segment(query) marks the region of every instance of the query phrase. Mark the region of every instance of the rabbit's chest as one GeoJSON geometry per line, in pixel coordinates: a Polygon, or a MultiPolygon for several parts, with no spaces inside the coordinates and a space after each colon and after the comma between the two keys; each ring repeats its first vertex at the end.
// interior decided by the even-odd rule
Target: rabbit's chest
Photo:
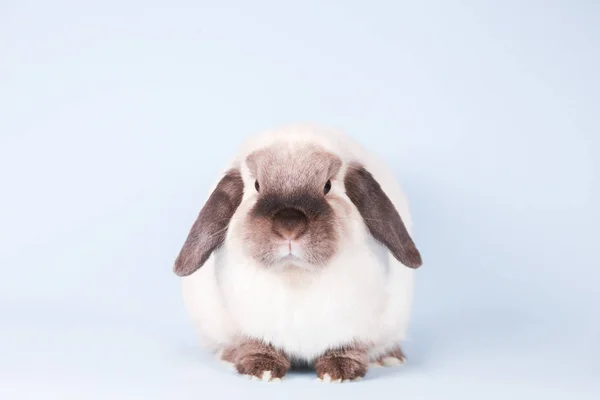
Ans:
{"type": "Polygon", "coordinates": [[[329,348],[349,343],[355,340],[369,341],[377,331],[388,300],[384,274],[377,268],[345,269],[341,274],[333,268],[315,277],[303,275],[307,273],[290,271],[284,274],[276,274],[250,268],[232,268],[222,275],[221,284],[226,306],[241,333],[253,337],[260,338],[277,346],[298,357],[310,360],[329,348]]]}

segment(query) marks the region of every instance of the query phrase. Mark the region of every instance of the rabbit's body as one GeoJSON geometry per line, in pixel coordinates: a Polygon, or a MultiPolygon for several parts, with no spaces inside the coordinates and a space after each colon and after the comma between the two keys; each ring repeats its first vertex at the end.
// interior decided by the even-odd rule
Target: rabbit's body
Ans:
{"type": "MultiPolygon", "coordinates": [[[[223,243],[206,261],[201,269],[183,278],[183,292],[185,303],[205,346],[215,351],[225,350],[233,346],[242,338],[252,338],[268,344],[286,354],[288,358],[312,362],[328,350],[360,343],[364,346],[370,360],[376,360],[398,346],[405,336],[409,319],[413,287],[413,269],[405,267],[380,241],[375,239],[358,209],[345,203],[336,204],[336,217],[341,221],[343,234],[342,243],[327,260],[326,267],[317,269],[291,255],[292,248],[290,243],[289,267],[266,267],[261,260],[248,256],[248,233],[244,234],[244,216],[252,212],[255,203],[248,199],[256,194],[250,190],[244,190],[240,203],[231,217],[223,243]]],[[[348,174],[353,162],[358,162],[372,174],[394,206],[409,232],[411,223],[407,201],[395,179],[391,170],[346,136],[312,128],[296,128],[261,135],[248,142],[230,167],[240,169],[244,188],[253,187],[255,177],[244,168],[244,160],[255,151],[283,141],[293,148],[302,143],[316,144],[339,157],[342,161],[339,175],[348,174]]],[[[330,202],[335,202],[335,196],[345,196],[344,182],[332,181],[330,202]]],[[[303,249],[301,255],[311,250],[303,249]]]]}
{"type": "Polygon", "coordinates": [[[236,258],[235,249],[228,249],[226,245],[222,253],[210,260],[196,273],[183,279],[183,292],[188,310],[206,346],[215,350],[225,348],[234,342],[238,333],[262,339],[284,350],[292,356],[311,361],[328,348],[349,343],[356,339],[373,344],[370,351],[373,361],[386,350],[397,346],[404,337],[409,317],[413,278],[413,270],[393,266],[397,261],[387,254],[369,255],[353,252],[342,254],[325,270],[315,276],[306,272],[285,275],[274,273],[236,258]]]}

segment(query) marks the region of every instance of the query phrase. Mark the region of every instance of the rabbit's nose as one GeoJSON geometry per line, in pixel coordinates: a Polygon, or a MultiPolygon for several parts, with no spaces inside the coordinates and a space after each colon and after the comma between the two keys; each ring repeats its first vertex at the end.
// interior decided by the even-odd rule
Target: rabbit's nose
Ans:
{"type": "Polygon", "coordinates": [[[293,240],[298,238],[305,234],[308,229],[308,219],[304,213],[296,209],[291,208],[287,208],[279,211],[273,216],[272,227],[273,232],[282,237],[289,240],[293,240]]]}

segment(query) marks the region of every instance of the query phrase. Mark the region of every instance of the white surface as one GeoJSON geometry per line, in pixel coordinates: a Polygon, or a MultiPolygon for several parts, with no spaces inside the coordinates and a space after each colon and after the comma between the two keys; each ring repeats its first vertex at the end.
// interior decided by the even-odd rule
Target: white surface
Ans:
{"type": "Polygon", "coordinates": [[[219,1],[81,2],[5,1],[0,5],[0,269],[0,399],[194,399],[219,395],[229,398],[359,398],[391,395],[406,399],[599,398],[600,390],[599,260],[598,256],[599,190],[599,5],[595,2],[383,2],[302,1],[293,6],[276,1],[219,1]],[[197,349],[194,334],[182,308],[178,282],[170,267],[214,177],[246,134],[281,124],[308,121],[341,127],[392,163],[411,201],[417,242],[426,262],[417,276],[416,305],[405,366],[373,369],[364,381],[338,385],[320,385],[313,374],[295,373],[278,385],[246,380],[197,349]]]}

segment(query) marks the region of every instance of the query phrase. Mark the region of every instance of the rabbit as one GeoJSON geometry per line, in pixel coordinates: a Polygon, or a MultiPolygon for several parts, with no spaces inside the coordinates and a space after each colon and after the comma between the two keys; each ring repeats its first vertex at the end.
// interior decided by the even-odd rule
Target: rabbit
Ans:
{"type": "Polygon", "coordinates": [[[247,140],[211,189],[209,197],[196,219],[174,264],[174,272],[181,277],[184,302],[204,346],[217,354],[222,361],[232,364],[237,372],[256,380],[279,381],[294,364],[310,365],[322,382],[344,382],[362,379],[370,366],[402,364],[406,359],[401,347],[409,321],[413,292],[413,273],[423,262],[411,236],[411,221],[408,202],[392,172],[383,162],[341,131],[315,126],[303,125],[279,128],[260,133],[247,140]]]}

